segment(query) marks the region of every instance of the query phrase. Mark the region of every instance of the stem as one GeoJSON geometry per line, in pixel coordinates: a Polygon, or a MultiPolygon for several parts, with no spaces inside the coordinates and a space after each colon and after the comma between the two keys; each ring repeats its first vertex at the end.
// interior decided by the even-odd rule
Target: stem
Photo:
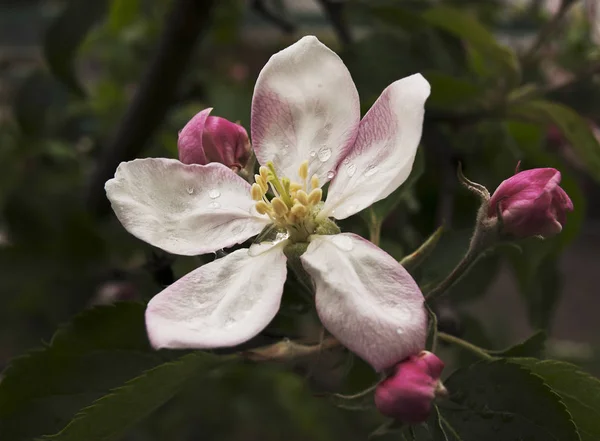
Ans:
{"type": "Polygon", "coordinates": [[[574,0],[562,0],[560,7],[556,14],[545,24],[537,35],[533,43],[527,52],[522,56],[523,64],[530,63],[535,60],[540,49],[549,41],[550,37],[558,28],[562,20],[571,6],[577,1],[574,0]]]}
{"type": "Polygon", "coordinates": [[[466,274],[472,265],[480,255],[480,253],[469,250],[459,263],[448,276],[448,277],[430,291],[425,296],[426,300],[430,302],[437,298],[448,290],[466,274]]]}
{"type": "Polygon", "coordinates": [[[369,223],[369,234],[370,240],[374,245],[379,246],[381,233],[382,221],[375,215],[374,211],[371,211],[371,220],[369,223]]]}
{"type": "Polygon", "coordinates": [[[458,346],[474,354],[483,359],[490,360],[495,358],[492,356],[483,349],[462,339],[443,332],[438,332],[438,338],[441,340],[456,346],[458,346]]]}
{"type": "Polygon", "coordinates": [[[289,362],[312,355],[319,354],[324,351],[340,346],[339,341],[333,337],[329,337],[314,345],[306,345],[289,340],[284,340],[274,344],[246,351],[238,354],[243,358],[257,362],[273,361],[278,362],[289,362]]]}

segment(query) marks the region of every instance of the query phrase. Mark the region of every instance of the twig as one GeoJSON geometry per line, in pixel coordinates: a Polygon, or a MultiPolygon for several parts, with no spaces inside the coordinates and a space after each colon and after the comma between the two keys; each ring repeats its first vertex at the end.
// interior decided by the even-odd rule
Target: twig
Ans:
{"type": "Polygon", "coordinates": [[[536,36],[534,41],[530,47],[522,57],[523,64],[530,63],[535,60],[540,49],[548,42],[550,37],[559,27],[564,17],[570,8],[577,0],[562,0],[559,8],[555,15],[545,24],[536,36]]]}
{"type": "Polygon", "coordinates": [[[485,350],[462,339],[443,332],[438,332],[438,338],[443,341],[460,347],[471,352],[481,358],[490,360],[495,358],[485,350]]]}
{"type": "Polygon", "coordinates": [[[295,32],[296,26],[284,17],[277,14],[267,7],[264,0],[253,0],[251,4],[251,8],[265,19],[281,29],[284,33],[291,34],[295,32]]]}
{"type": "Polygon", "coordinates": [[[289,340],[284,340],[274,344],[246,351],[240,355],[244,358],[252,361],[259,362],[271,361],[278,362],[288,362],[320,353],[339,346],[340,344],[338,340],[332,337],[328,337],[318,344],[312,345],[306,345],[289,340]]]}
{"type": "Polygon", "coordinates": [[[342,1],[322,0],[318,0],[321,5],[333,27],[339,39],[343,45],[348,45],[352,43],[353,39],[349,27],[344,19],[344,5],[342,1]]]}
{"type": "Polygon", "coordinates": [[[120,162],[135,158],[143,149],[152,135],[163,120],[175,95],[176,90],[190,60],[197,39],[208,27],[210,14],[215,0],[175,0],[166,21],[166,25],[153,58],[147,68],[134,97],[121,122],[112,141],[101,154],[96,169],[89,182],[87,200],[89,207],[98,214],[105,214],[109,208],[104,189],[105,182],[112,177],[116,168],[120,162]]]}

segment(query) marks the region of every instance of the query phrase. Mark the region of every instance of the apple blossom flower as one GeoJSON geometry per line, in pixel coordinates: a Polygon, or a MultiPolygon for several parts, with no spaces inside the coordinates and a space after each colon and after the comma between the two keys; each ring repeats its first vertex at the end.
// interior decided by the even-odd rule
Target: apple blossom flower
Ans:
{"type": "Polygon", "coordinates": [[[447,391],[440,381],[440,377],[445,364],[433,353],[424,350],[420,354],[411,356],[394,366],[393,373],[387,378],[377,385],[375,396],[375,404],[378,410],[383,414],[406,423],[417,423],[425,421],[429,416],[434,398],[446,395],[447,391]]]}
{"type": "Polygon", "coordinates": [[[245,166],[250,156],[251,147],[246,130],[241,125],[228,121],[227,119],[209,115],[213,108],[208,108],[195,115],[184,127],[179,134],[178,142],[179,160],[185,164],[206,164],[212,162],[222,163],[235,171],[239,170],[245,166]]]}
{"type": "Polygon", "coordinates": [[[187,165],[172,159],[139,159],[121,164],[105,188],[115,213],[126,229],[139,238],[172,254],[193,255],[208,253],[243,242],[264,231],[250,248],[240,249],[190,272],[154,297],[147,306],[146,321],[148,336],[154,348],[207,348],[235,346],[248,340],[264,329],[278,312],[287,272],[286,248],[306,244],[299,260],[314,283],[316,308],[322,323],[341,343],[380,371],[424,348],[427,318],[420,289],[405,269],[384,251],[355,234],[341,233],[331,218],[344,219],[388,196],[409,177],[421,135],[425,102],[431,90],[428,83],[419,73],[397,81],[388,86],[361,121],[359,98],[350,74],[339,57],[311,35],[272,56],[259,75],[252,100],[251,130],[254,152],[261,166],[252,186],[221,163],[187,165]],[[322,185],[330,183],[326,200],[322,201],[322,185]],[[275,239],[259,241],[270,229],[275,239]]]}
{"type": "Polygon", "coordinates": [[[573,210],[573,204],[566,192],[559,186],[561,175],[559,171],[553,168],[538,168],[520,172],[501,183],[490,199],[487,214],[488,218],[495,219],[499,210],[502,220],[502,231],[515,237],[520,238],[539,235],[545,237],[551,236],[559,233],[566,222],[566,212],[573,210]]]}

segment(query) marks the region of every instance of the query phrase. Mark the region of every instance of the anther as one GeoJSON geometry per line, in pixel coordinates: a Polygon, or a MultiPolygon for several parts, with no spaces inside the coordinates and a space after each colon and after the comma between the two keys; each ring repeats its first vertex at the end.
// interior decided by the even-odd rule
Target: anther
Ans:
{"type": "Polygon", "coordinates": [[[299,168],[298,174],[302,180],[306,180],[308,175],[308,161],[303,161],[299,168]]]}
{"type": "Polygon", "coordinates": [[[255,175],[255,181],[261,188],[263,192],[263,194],[267,192],[268,188],[267,180],[266,182],[263,177],[259,175],[255,175]]]}
{"type": "Polygon", "coordinates": [[[264,192],[262,188],[259,184],[255,183],[251,185],[251,196],[253,200],[258,201],[262,200],[262,198],[264,194],[264,192]]]}
{"type": "Polygon", "coordinates": [[[289,210],[288,206],[279,198],[277,197],[271,201],[271,204],[276,215],[281,217],[285,215],[289,210]]]}
{"type": "Polygon", "coordinates": [[[322,191],[320,188],[316,188],[312,190],[308,196],[308,201],[310,205],[315,205],[321,201],[322,195],[322,191]]]}
{"type": "Polygon", "coordinates": [[[259,214],[269,214],[271,210],[270,206],[265,202],[264,201],[260,201],[256,203],[256,209],[259,214]]]}
{"type": "Polygon", "coordinates": [[[259,169],[259,173],[262,178],[263,178],[265,182],[268,182],[269,180],[269,169],[265,166],[261,166],[259,169]]]}
{"type": "Polygon", "coordinates": [[[298,202],[297,201],[291,209],[291,214],[292,214],[297,217],[300,218],[304,217],[307,213],[307,207],[298,202]]]}
{"type": "Polygon", "coordinates": [[[311,187],[314,189],[319,188],[319,179],[317,175],[315,174],[314,174],[311,179],[311,187]]]}
{"type": "Polygon", "coordinates": [[[295,197],[301,204],[306,205],[308,204],[308,196],[306,192],[302,190],[298,190],[300,191],[297,191],[295,197]]]}
{"type": "Polygon", "coordinates": [[[305,187],[301,184],[295,182],[291,182],[290,187],[290,193],[293,193],[304,188],[305,187]]]}

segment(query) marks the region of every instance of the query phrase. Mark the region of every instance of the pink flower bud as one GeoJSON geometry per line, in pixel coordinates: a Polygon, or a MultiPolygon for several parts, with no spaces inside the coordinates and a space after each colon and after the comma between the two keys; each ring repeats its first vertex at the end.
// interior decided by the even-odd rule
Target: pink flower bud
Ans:
{"type": "Polygon", "coordinates": [[[566,221],[566,211],[573,211],[573,205],[569,197],[559,185],[561,178],[560,172],[552,168],[539,168],[520,172],[502,182],[491,197],[487,214],[489,218],[495,218],[500,211],[503,224],[503,232],[518,238],[522,238],[537,235],[545,237],[551,236],[560,232],[566,221]]]}
{"type": "Polygon", "coordinates": [[[178,146],[180,161],[186,164],[206,164],[212,162],[222,163],[234,170],[238,170],[244,167],[250,156],[251,148],[246,130],[240,125],[231,122],[224,118],[209,115],[213,108],[208,108],[195,115],[179,133],[178,146]]]}
{"type": "Polygon", "coordinates": [[[437,396],[441,396],[447,393],[440,381],[440,377],[445,364],[433,353],[423,350],[420,354],[409,357],[395,366],[392,374],[377,386],[375,394],[375,403],[378,410],[383,414],[406,423],[417,423],[425,421],[428,417],[431,411],[433,401],[437,396]]]}

